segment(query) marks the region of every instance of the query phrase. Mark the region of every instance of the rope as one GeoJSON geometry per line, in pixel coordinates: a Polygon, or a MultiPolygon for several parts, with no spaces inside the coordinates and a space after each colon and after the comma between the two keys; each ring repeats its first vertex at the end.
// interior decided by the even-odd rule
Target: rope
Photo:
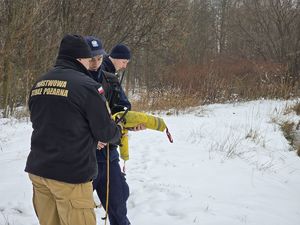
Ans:
{"type": "Polygon", "coordinates": [[[126,173],[126,167],[125,162],[127,161],[123,160],[123,166],[122,170],[125,175],[126,173]]]}
{"type": "Polygon", "coordinates": [[[110,170],[110,166],[109,151],[109,144],[107,144],[107,158],[106,156],[107,160],[107,177],[106,192],[106,205],[105,210],[106,208],[105,221],[105,225],[106,225],[107,221],[108,214],[108,210],[109,194],[109,186],[110,170]]]}

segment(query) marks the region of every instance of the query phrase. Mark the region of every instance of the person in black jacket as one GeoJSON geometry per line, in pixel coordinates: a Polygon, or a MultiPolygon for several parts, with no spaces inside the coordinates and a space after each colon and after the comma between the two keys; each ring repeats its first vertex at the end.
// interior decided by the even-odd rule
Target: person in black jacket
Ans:
{"type": "Polygon", "coordinates": [[[131,110],[131,104],[126,95],[121,85],[117,85],[115,77],[116,79],[122,72],[122,77],[131,57],[131,51],[126,45],[122,44],[117,44],[119,45],[114,46],[111,51],[109,55],[105,55],[102,62],[100,70],[99,81],[103,86],[105,90],[105,95],[108,101],[113,114],[121,110],[119,108],[125,107],[131,110]]]}
{"type": "Polygon", "coordinates": [[[25,171],[28,172],[33,185],[33,203],[38,218],[41,225],[78,225],[85,224],[96,225],[96,219],[94,210],[95,206],[92,193],[92,181],[97,175],[96,147],[99,140],[102,144],[111,143],[117,143],[121,136],[120,128],[112,119],[106,104],[106,100],[102,93],[102,86],[89,77],[88,67],[92,56],[90,48],[82,37],[78,35],[65,35],[61,42],[55,67],[39,78],[31,90],[29,102],[30,117],[33,129],[31,140],[31,150],[27,159],[25,171]]]}

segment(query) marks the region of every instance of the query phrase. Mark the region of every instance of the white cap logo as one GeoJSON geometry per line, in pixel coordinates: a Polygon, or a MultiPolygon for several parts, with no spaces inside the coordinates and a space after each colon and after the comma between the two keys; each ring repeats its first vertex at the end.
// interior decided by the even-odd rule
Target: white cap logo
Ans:
{"type": "Polygon", "coordinates": [[[99,47],[98,42],[95,40],[94,39],[91,43],[93,47],[99,47]]]}

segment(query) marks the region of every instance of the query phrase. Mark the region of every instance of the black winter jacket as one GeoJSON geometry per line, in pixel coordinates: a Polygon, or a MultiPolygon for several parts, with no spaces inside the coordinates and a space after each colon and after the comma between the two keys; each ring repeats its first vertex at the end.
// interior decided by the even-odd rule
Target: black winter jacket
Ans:
{"type": "Polygon", "coordinates": [[[44,75],[36,82],[31,91],[29,102],[30,118],[32,123],[33,131],[31,139],[31,150],[27,160],[25,171],[42,177],[70,183],[83,183],[92,180],[97,174],[96,156],[95,152],[97,141],[113,143],[117,142],[121,136],[120,129],[111,118],[106,105],[105,97],[100,94],[102,86],[87,76],[88,72],[83,65],[76,60],[65,56],[59,56],[54,68],[44,75]]]}
{"type": "Polygon", "coordinates": [[[106,92],[105,94],[108,101],[109,101],[109,105],[111,109],[113,114],[117,112],[118,112],[118,110],[114,110],[114,106],[117,105],[121,105],[119,106],[127,107],[130,111],[131,107],[131,104],[128,99],[121,85],[120,84],[117,96],[113,92],[111,87],[107,89],[107,85],[105,81],[105,75],[103,71],[110,72],[108,73],[115,74],[116,72],[116,70],[114,66],[109,57],[110,56],[104,56],[103,61],[100,68],[101,68],[98,81],[99,82],[103,84],[103,87],[106,92]]]}

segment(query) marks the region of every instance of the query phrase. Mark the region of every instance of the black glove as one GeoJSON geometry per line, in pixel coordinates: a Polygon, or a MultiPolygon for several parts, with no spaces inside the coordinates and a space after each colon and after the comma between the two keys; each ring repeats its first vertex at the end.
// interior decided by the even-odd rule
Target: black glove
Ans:
{"type": "Polygon", "coordinates": [[[112,114],[114,114],[121,111],[125,111],[127,108],[121,105],[114,105],[111,109],[112,114]]]}

